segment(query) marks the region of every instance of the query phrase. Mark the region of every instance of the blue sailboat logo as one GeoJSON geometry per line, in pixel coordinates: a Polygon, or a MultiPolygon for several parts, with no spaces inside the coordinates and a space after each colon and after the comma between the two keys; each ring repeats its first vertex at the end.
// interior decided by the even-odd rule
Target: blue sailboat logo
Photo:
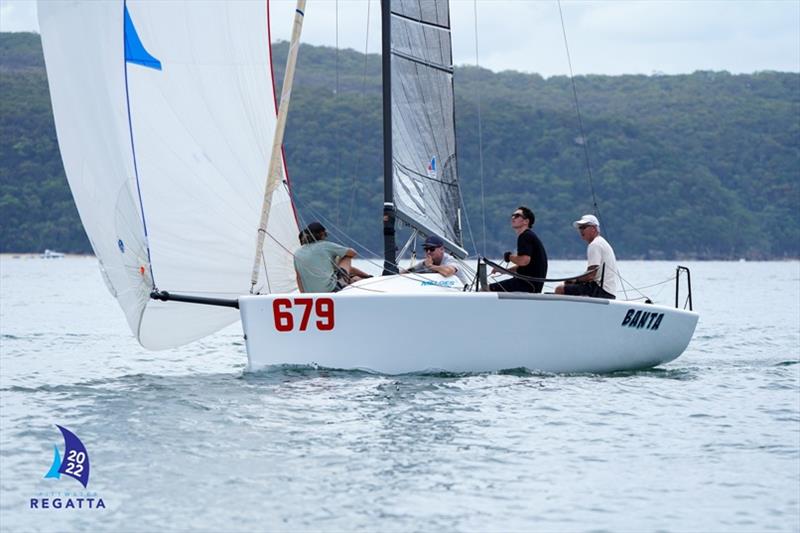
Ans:
{"type": "Polygon", "coordinates": [[[60,425],[56,425],[61,432],[65,443],[64,459],[62,460],[58,447],[54,444],[54,454],[53,463],[43,478],[53,478],[60,479],[62,473],[79,481],[86,488],[88,484],[90,471],[90,464],[88,452],[86,448],[79,438],[73,433],[60,425]]]}

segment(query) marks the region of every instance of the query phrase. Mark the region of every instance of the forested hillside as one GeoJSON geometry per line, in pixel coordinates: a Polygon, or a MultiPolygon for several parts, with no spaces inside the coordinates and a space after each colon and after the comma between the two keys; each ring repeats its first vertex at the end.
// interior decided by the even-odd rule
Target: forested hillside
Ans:
{"type": "MultiPolygon", "coordinates": [[[[725,72],[698,72],[679,76],[581,76],[576,79],[596,195],[605,232],[620,257],[677,258],[779,258],[800,256],[800,73],[765,72],[736,76],[725,72]]],[[[482,213],[485,206],[486,252],[496,256],[516,242],[508,226],[508,215],[519,204],[529,205],[537,214],[536,228],[552,257],[582,257],[585,249],[569,223],[592,209],[591,189],[569,79],[506,71],[498,73],[472,67],[457,67],[455,80],[459,170],[472,235],[467,231],[466,247],[473,252],[484,252],[482,213]],[[484,202],[481,198],[478,100],[481,108],[484,202]]],[[[301,48],[286,141],[289,170],[299,213],[305,220],[322,217],[353,240],[376,252],[381,250],[382,183],[379,56],[305,45],[301,48]]],[[[37,34],[0,34],[0,252],[41,251],[44,247],[73,252],[91,252],[70,196],[57,148],[39,39],[37,34]]],[[[287,46],[279,42],[273,49],[279,79],[287,46]]]]}

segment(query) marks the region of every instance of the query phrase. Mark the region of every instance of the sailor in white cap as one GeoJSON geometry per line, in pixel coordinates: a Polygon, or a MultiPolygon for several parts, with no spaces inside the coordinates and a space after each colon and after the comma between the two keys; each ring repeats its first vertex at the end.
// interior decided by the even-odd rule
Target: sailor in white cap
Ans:
{"type": "Polygon", "coordinates": [[[588,214],[582,216],[580,220],[575,221],[573,225],[579,232],[582,239],[588,243],[587,252],[587,274],[559,285],[555,290],[556,294],[562,294],[615,299],[617,279],[617,268],[615,255],[611,246],[600,234],[600,225],[598,220],[594,215],[588,214]]]}

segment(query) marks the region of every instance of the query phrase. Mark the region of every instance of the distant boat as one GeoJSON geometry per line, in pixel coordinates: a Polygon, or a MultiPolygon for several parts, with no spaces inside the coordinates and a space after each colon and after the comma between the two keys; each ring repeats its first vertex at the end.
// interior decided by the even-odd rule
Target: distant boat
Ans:
{"type": "Polygon", "coordinates": [[[47,249],[40,256],[41,258],[46,259],[61,259],[65,257],[64,254],[53,250],[47,249]]]}

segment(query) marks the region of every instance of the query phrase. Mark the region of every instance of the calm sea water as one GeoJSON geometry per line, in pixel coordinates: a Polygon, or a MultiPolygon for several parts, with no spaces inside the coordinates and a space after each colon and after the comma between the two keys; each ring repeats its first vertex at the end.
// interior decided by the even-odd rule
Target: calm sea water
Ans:
{"type": "MultiPolygon", "coordinates": [[[[692,263],[695,308],[702,314],[696,335],[683,357],[659,369],[610,375],[553,376],[529,374],[415,375],[398,377],[307,369],[281,369],[259,374],[244,374],[245,351],[238,325],[178,350],[146,352],[131,337],[121,311],[105,289],[93,258],[48,260],[0,258],[0,528],[4,531],[234,531],[257,530],[439,531],[800,531],[800,263],[692,263]],[[66,426],[80,437],[91,456],[91,478],[87,490],[70,477],[43,479],[53,459],[53,446],[64,444],[55,424],[66,426]],[[105,509],[30,509],[30,498],[102,498],[105,509]]],[[[631,282],[645,286],[673,275],[673,263],[622,262],[623,274],[631,282]]],[[[671,303],[674,287],[670,283],[645,291],[661,303],[671,303]]],[[[553,262],[551,275],[580,272],[582,262],[553,262]]],[[[408,331],[409,349],[446,349],[418,336],[408,331]]]]}

